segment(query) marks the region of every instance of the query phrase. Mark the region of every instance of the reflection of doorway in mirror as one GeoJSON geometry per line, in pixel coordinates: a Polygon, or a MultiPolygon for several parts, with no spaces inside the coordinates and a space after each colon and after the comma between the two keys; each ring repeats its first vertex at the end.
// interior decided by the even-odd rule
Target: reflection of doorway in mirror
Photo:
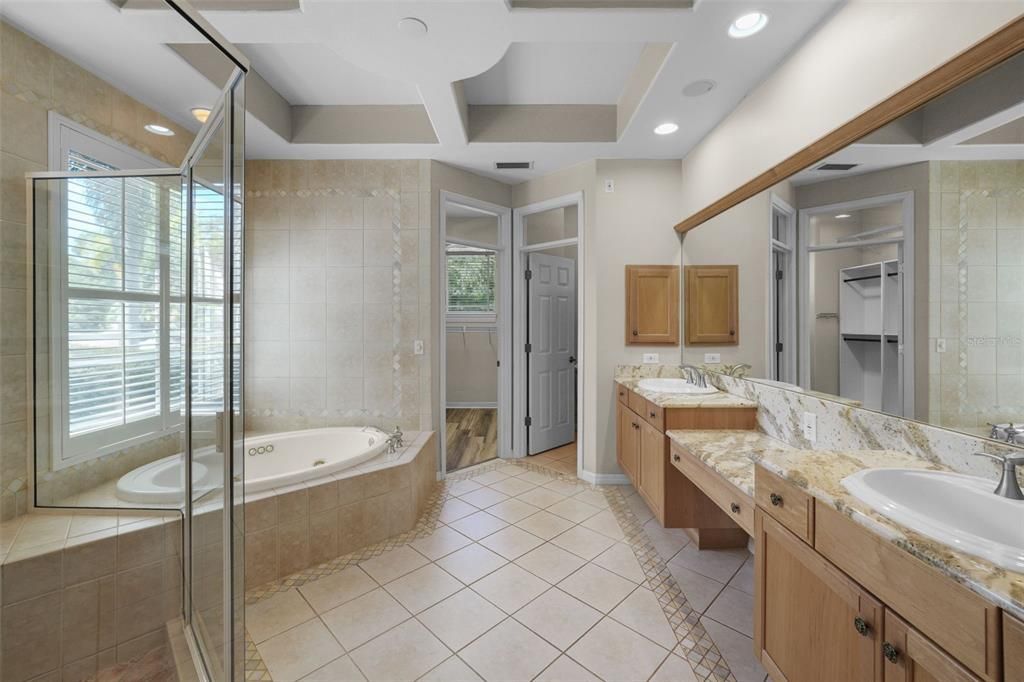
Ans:
{"type": "Polygon", "coordinates": [[[801,210],[803,307],[802,338],[805,351],[802,384],[812,390],[841,396],[869,408],[897,415],[913,415],[913,347],[910,341],[914,316],[913,285],[905,279],[908,256],[913,250],[913,192],[849,201],[801,210]]]}

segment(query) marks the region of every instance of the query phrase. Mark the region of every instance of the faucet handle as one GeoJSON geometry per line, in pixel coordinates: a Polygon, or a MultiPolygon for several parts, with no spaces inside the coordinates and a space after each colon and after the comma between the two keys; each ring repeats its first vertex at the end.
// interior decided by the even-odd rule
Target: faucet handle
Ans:
{"type": "Polygon", "coordinates": [[[1000,464],[1004,465],[1008,464],[1015,465],[1020,465],[1024,464],[1024,453],[1001,455],[997,455],[984,452],[974,452],[971,456],[976,456],[985,457],[993,460],[1000,464]]]}

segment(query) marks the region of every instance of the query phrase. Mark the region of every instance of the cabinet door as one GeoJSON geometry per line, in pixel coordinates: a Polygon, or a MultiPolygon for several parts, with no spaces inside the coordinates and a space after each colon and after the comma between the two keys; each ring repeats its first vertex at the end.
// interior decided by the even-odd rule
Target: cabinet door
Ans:
{"type": "Polygon", "coordinates": [[[1003,633],[1004,675],[1004,680],[1024,680],[1024,623],[1010,615],[1004,612],[1002,616],[1003,633]]]}
{"type": "Polygon", "coordinates": [[[732,265],[717,266],[686,266],[685,271],[685,336],[687,344],[735,345],[739,343],[738,322],[738,266],[732,265]]]}
{"type": "Polygon", "coordinates": [[[980,678],[971,673],[952,657],[891,611],[886,610],[884,625],[884,641],[882,647],[884,662],[884,682],[980,682],[980,678]]]}
{"type": "Polygon", "coordinates": [[[619,401],[617,405],[617,460],[620,467],[635,485],[638,483],[637,475],[638,457],[638,426],[639,420],[636,415],[619,401]]]}
{"type": "Polygon", "coordinates": [[[881,604],[802,541],[759,508],[754,512],[757,549],[755,556],[755,651],[775,682],[880,682],[882,678],[882,643],[883,609],[881,604]]]}
{"type": "Polygon", "coordinates": [[[659,520],[663,520],[664,515],[665,468],[667,463],[666,447],[664,434],[642,419],[638,419],[639,431],[639,474],[640,482],[638,488],[659,520]]]}
{"type": "Polygon", "coordinates": [[[625,344],[638,344],[679,345],[679,266],[651,266],[627,265],[626,270],[626,327],[625,344]]]}

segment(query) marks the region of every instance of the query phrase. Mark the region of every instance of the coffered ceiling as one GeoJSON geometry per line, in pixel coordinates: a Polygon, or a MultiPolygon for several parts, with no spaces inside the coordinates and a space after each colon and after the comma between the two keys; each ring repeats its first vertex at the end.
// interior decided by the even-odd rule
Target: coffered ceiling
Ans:
{"type": "MultiPolygon", "coordinates": [[[[417,2],[317,0],[194,0],[207,19],[250,58],[255,74],[248,92],[247,154],[251,158],[434,158],[512,183],[591,158],[680,158],[793,50],[842,0],[535,0],[421,0],[417,2]],[[737,16],[755,9],[769,14],[768,27],[752,37],[734,40],[726,31],[737,16]],[[690,98],[681,90],[698,79],[714,81],[713,90],[690,98]],[[530,170],[497,171],[493,165],[500,161],[531,161],[530,170]],[[677,133],[655,136],[653,128],[664,121],[679,124],[677,133]]],[[[212,102],[218,75],[207,66],[196,34],[151,0],[4,0],[0,11],[6,20],[180,123],[192,126],[188,109],[212,102]]]]}

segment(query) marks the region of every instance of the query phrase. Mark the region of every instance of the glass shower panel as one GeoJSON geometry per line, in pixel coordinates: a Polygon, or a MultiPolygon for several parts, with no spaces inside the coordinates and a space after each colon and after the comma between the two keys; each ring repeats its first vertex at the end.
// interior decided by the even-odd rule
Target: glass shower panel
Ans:
{"type": "Polygon", "coordinates": [[[224,442],[225,395],[228,341],[225,323],[225,297],[228,272],[224,254],[230,254],[228,219],[225,200],[225,168],[224,127],[222,121],[211,131],[207,145],[192,166],[189,183],[191,233],[189,244],[191,292],[188,303],[190,336],[188,359],[191,405],[189,416],[189,445],[191,493],[191,522],[189,535],[190,621],[210,672],[224,670],[225,638],[224,606],[225,546],[224,514],[226,457],[231,456],[231,444],[224,442]]]}

